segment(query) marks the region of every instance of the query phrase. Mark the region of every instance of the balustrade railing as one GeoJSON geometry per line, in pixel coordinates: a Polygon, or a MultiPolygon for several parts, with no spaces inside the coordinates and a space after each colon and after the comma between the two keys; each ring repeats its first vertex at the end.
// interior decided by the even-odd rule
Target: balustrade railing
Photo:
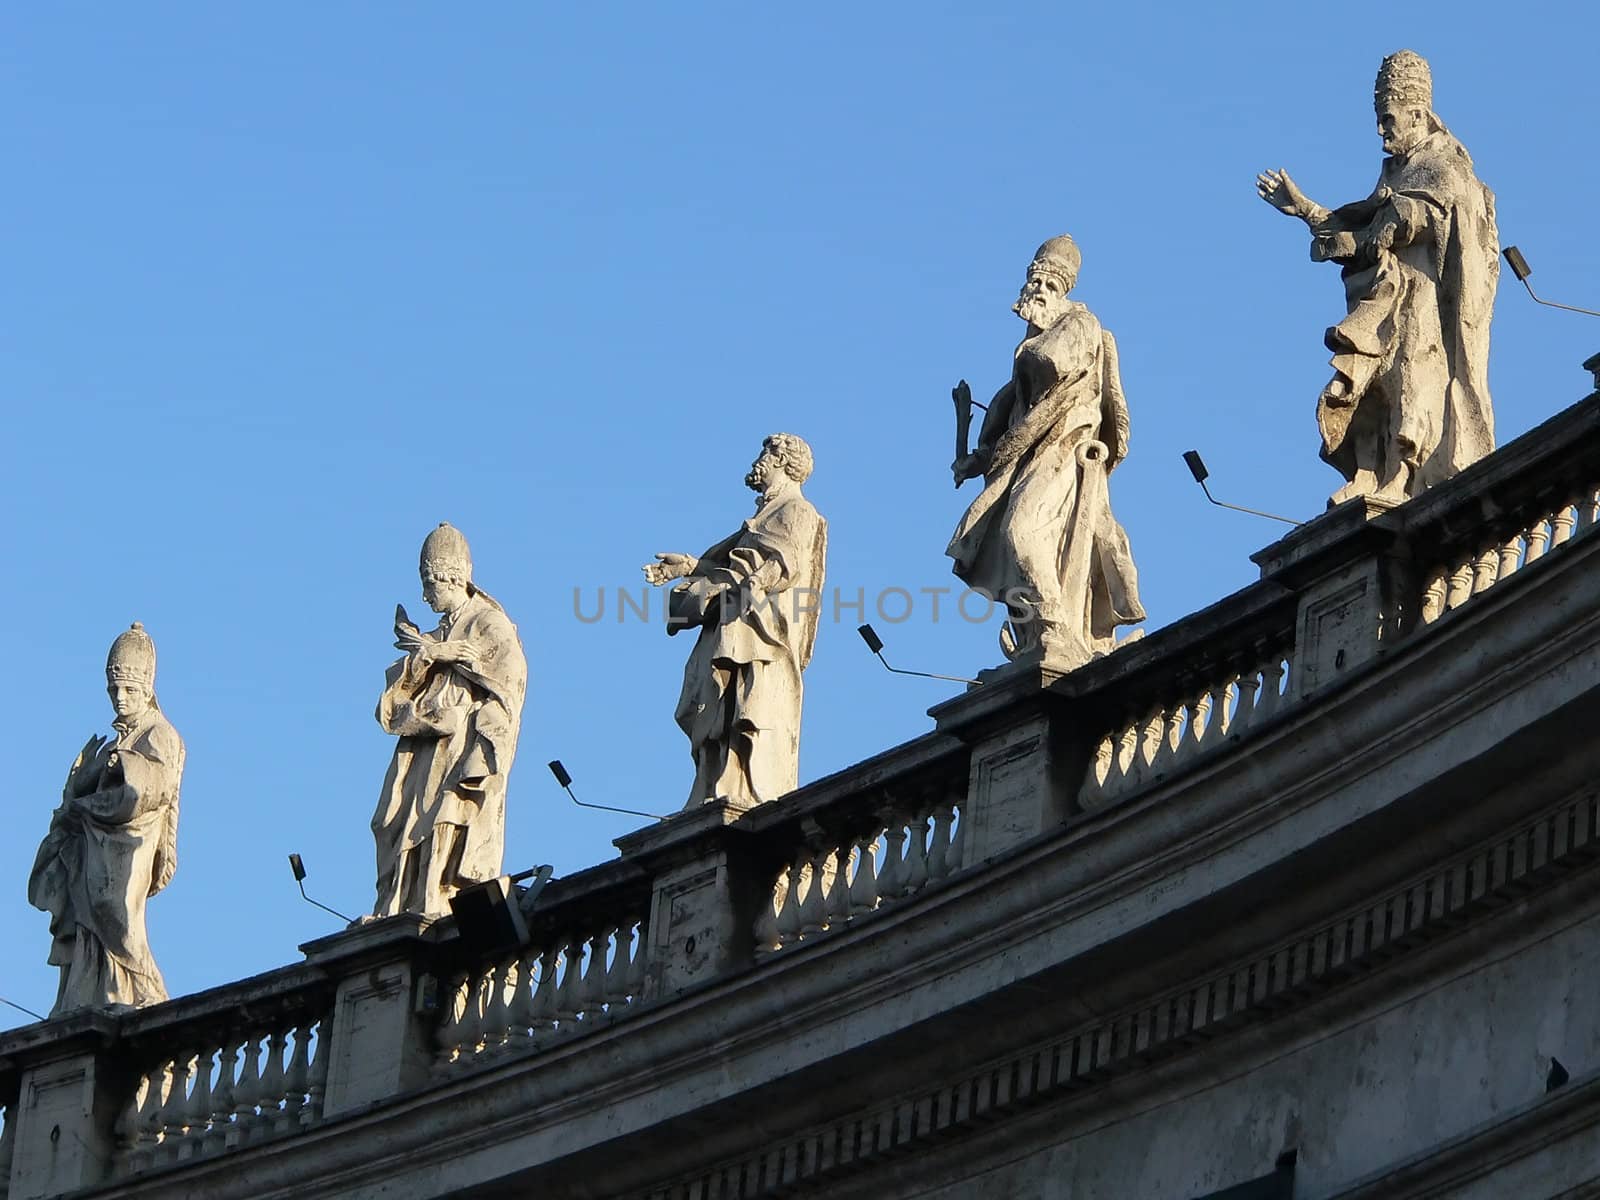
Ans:
{"type": "Polygon", "coordinates": [[[236,1024],[224,1029],[172,1030],[171,1048],[140,1072],[116,1127],[118,1174],[135,1174],[162,1166],[204,1158],[297,1133],[320,1121],[329,1060],[323,1032],[327,1025],[324,1011],[313,1010],[236,1024]]]}
{"type": "Polygon", "coordinates": [[[1234,662],[1216,667],[1209,675],[1175,683],[1160,691],[1139,714],[1119,721],[1097,742],[1079,796],[1081,806],[1089,809],[1109,805],[1262,726],[1292,704],[1293,629],[1288,629],[1266,646],[1245,648],[1234,662]]]}
{"type": "Polygon", "coordinates": [[[1421,625],[1428,625],[1521,570],[1593,530],[1600,516],[1600,468],[1592,479],[1554,500],[1535,500],[1531,509],[1527,504],[1485,520],[1473,540],[1455,543],[1424,568],[1417,610],[1421,625]]]}
{"type": "Polygon", "coordinates": [[[960,870],[964,861],[966,765],[964,758],[932,771],[925,770],[857,794],[823,799],[819,805],[806,805],[800,793],[799,817],[791,836],[795,848],[776,872],[770,899],[761,905],[753,930],[756,953],[762,957],[857,922],[891,904],[916,895],[960,870]]]}
{"type": "Polygon", "coordinates": [[[649,906],[649,885],[577,889],[579,893],[535,913],[529,944],[459,966],[447,976],[436,1037],[435,1074],[448,1075],[529,1053],[622,1017],[642,995],[645,979],[645,943],[649,906]]]}

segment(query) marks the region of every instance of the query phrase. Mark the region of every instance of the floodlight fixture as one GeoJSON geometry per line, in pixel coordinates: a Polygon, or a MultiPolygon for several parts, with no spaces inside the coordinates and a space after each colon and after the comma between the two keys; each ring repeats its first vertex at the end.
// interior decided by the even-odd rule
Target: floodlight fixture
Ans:
{"type": "Polygon", "coordinates": [[[306,892],[304,884],[307,874],[301,855],[297,853],[290,853],[288,857],[292,872],[303,899],[312,905],[339,918],[349,924],[354,924],[356,920],[310,897],[306,892]]]}
{"type": "Polygon", "coordinates": [[[1534,292],[1528,279],[1532,272],[1526,258],[1515,245],[1504,247],[1502,254],[1515,276],[1523,285],[1532,299],[1539,304],[1582,314],[1600,317],[1600,311],[1560,303],[1543,299],[1534,292]]]}
{"type": "Polygon", "coordinates": [[[662,821],[669,820],[667,816],[607,805],[585,802],[578,799],[572,789],[572,778],[560,760],[550,760],[547,765],[559,786],[563,788],[574,803],[582,807],[647,818],[662,821]]]}
{"type": "Polygon", "coordinates": [[[1206,482],[1209,473],[1198,451],[1191,449],[1183,453],[1183,458],[1196,482],[1200,485],[1208,500],[1214,505],[1277,521],[1298,527],[1304,523],[1289,518],[1254,509],[1217,500],[1210,492],[1206,482]]]}
{"type": "Polygon", "coordinates": [[[883,654],[884,644],[879,636],[870,624],[864,624],[858,627],[858,633],[868,648],[891,673],[962,683],[974,686],[981,686],[981,681],[964,677],[958,677],[944,674],[896,668],[889,664],[883,654]]]}

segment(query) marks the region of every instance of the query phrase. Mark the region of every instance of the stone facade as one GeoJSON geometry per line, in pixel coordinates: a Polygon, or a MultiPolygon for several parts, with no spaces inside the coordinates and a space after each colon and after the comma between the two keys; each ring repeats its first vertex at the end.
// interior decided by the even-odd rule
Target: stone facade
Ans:
{"type": "Polygon", "coordinates": [[[934,731],[767,804],[708,803],[619,841],[620,858],[547,885],[528,909],[528,941],[484,956],[453,921],[405,913],[306,945],[303,964],[119,1016],[91,1010],[0,1035],[6,1200],[52,1196],[289,1198],[585,1197],[672,1200],[767,1196],[1379,1200],[1600,1196],[1600,747],[1587,735],[1600,686],[1600,392],[1397,508],[1359,497],[1261,552],[1259,583],[1066,674],[1021,662],[933,710],[934,731]]]}

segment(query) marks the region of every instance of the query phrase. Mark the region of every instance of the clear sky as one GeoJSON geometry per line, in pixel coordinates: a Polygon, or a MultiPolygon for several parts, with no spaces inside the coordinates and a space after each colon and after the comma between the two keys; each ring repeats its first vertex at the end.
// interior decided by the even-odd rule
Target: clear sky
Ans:
{"type": "MultiPolygon", "coordinates": [[[[1337,269],[1309,262],[1305,231],[1254,196],[1255,172],[1280,165],[1329,206],[1365,197],[1381,162],[1370,91],[1382,55],[1408,45],[1433,62],[1436,107],[1498,195],[1502,242],[1522,246],[1543,295],[1600,308],[1594,5],[876,5],[192,4],[9,5],[0,16],[0,132],[6,155],[0,382],[6,412],[0,474],[13,687],[0,870],[0,994],[43,1012],[54,999],[46,916],[27,906],[24,882],[74,753],[111,719],[101,670],[110,640],[136,618],[158,641],[162,705],[188,743],[177,878],[150,906],[150,939],[175,995],[287,963],[335,923],[299,900],[284,855],[304,854],[314,896],[353,913],[372,904],[371,818],[392,745],[373,720],[397,600],[422,617],[416,551],[429,528],[448,519],[470,536],[480,582],[519,623],[532,675],[509,799],[507,869],[551,862],[560,874],[607,859],[635,820],[573,809],[543,768],[561,756],[585,800],[666,812],[683,804],[692,769],[672,712],[690,642],[615,606],[653,551],[701,551],[750,513],[744,473],[766,433],[799,432],[817,455],[808,493],[831,523],[830,585],[866,602],[896,664],[964,675],[1000,661],[993,627],[966,623],[920,590],[954,585],[942,550],[974,487],[951,489],[952,383],[965,376],[982,399],[1005,379],[1020,325],[1008,310],[1036,244],[1070,230],[1085,255],[1077,294],[1118,337],[1134,435],[1111,498],[1132,542],[1152,630],[1246,585],[1274,525],[1205,506],[1178,456],[1200,447],[1222,498],[1308,518],[1341,480],[1317,459],[1314,400],[1327,375],[1321,332],[1344,313],[1337,269]],[[873,596],[893,587],[913,594],[910,620],[874,614],[873,596]]],[[[813,779],[923,732],[949,686],[887,676],[858,642],[850,608],[825,619],[807,681],[801,779],[813,779]]],[[[1491,385],[1502,441],[1582,397],[1600,321],[1536,308],[1506,273],[1494,325],[1491,385]]]]}

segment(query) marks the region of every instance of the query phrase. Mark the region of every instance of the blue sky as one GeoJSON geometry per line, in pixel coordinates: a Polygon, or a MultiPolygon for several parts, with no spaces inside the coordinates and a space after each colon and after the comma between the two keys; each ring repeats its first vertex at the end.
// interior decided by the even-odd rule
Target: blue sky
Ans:
{"type": "MultiPolygon", "coordinates": [[[[1253,195],[1256,171],[1279,165],[1330,206],[1365,196],[1380,165],[1370,86],[1382,55],[1408,45],[1433,61],[1436,107],[1498,194],[1502,242],[1523,247],[1543,295],[1600,308],[1592,6],[1171,6],[859,6],[213,5],[14,5],[0,15],[0,127],[7,159],[0,350],[6,433],[0,459],[14,705],[0,865],[0,995],[44,1011],[55,994],[45,917],[26,905],[24,881],[73,753],[110,719],[101,670],[110,639],[137,618],[158,640],[162,703],[189,745],[177,879],[150,907],[150,938],[175,995],[290,962],[331,920],[300,902],[283,856],[304,854],[314,896],[352,912],[372,904],[371,817],[392,744],[373,722],[397,600],[420,617],[416,549],[431,526],[448,519],[470,536],[480,582],[519,623],[532,676],[509,800],[507,869],[548,862],[564,873],[605,859],[635,820],[573,809],[542,766],[563,757],[585,800],[665,812],[682,804],[692,770],[672,712],[689,643],[615,607],[655,550],[701,551],[749,513],[742,475],[767,432],[801,433],[818,459],[808,493],[831,523],[829,584],[867,603],[896,663],[962,675],[999,662],[994,630],[933,613],[927,589],[953,585],[942,550],[974,487],[951,489],[951,384],[965,376],[982,399],[1004,380],[1019,327],[1008,309],[1036,244],[1070,230],[1085,255],[1077,294],[1118,337],[1133,422],[1131,456],[1112,479],[1112,505],[1130,533],[1152,630],[1245,585],[1273,525],[1204,506],[1178,456],[1200,447],[1224,499],[1310,517],[1340,479],[1317,459],[1313,401],[1327,374],[1321,332],[1343,314],[1337,271],[1309,262],[1305,233],[1253,195]],[[879,620],[870,597],[889,587],[914,594],[910,621],[879,620]]],[[[920,733],[948,686],[889,677],[865,654],[850,610],[825,620],[808,677],[801,776],[810,780],[920,733]]],[[[1494,321],[1491,384],[1502,441],[1583,396],[1600,321],[1535,308],[1507,274],[1494,321]]]]}

